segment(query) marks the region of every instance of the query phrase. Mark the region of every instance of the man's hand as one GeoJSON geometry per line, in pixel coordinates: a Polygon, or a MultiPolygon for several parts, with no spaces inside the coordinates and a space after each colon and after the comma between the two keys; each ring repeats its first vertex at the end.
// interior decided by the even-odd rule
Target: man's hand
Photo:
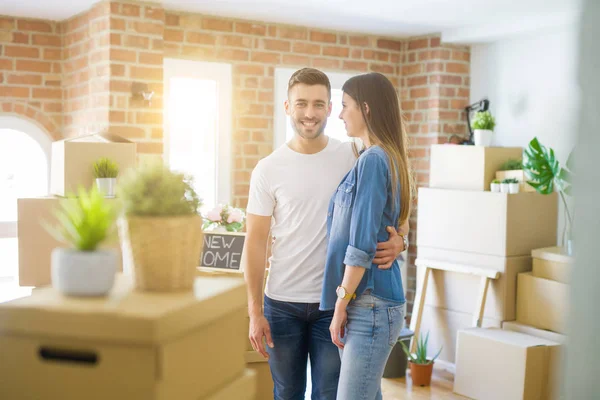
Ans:
{"type": "Polygon", "coordinates": [[[387,230],[390,235],[387,242],[378,243],[376,253],[373,262],[378,265],[378,268],[383,269],[389,269],[394,261],[404,250],[404,242],[401,235],[405,236],[408,235],[409,227],[408,219],[400,228],[398,233],[395,228],[388,226],[387,230]]]}
{"type": "Polygon", "coordinates": [[[265,337],[267,345],[271,348],[275,347],[274,346],[272,340],[270,327],[268,322],[264,315],[259,316],[250,318],[249,331],[249,338],[252,345],[253,349],[262,355],[266,359],[268,359],[268,354],[266,351],[264,344],[263,337],[265,337]]]}

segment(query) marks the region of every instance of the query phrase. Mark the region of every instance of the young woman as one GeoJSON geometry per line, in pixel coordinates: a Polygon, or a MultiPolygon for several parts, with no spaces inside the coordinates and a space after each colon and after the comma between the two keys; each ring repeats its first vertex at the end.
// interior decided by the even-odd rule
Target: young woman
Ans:
{"type": "Polygon", "coordinates": [[[398,263],[394,261],[391,269],[383,270],[372,263],[378,242],[387,238],[386,226],[404,223],[409,217],[413,185],[407,157],[407,137],[403,127],[398,97],[392,83],[382,74],[370,73],[351,78],[343,86],[343,110],[339,117],[344,121],[348,136],[362,139],[364,148],[354,166],[342,180],[330,201],[328,216],[328,242],[327,259],[320,308],[324,310],[334,309],[334,315],[330,328],[331,339],[341,351],[341,369],[337,397],[342,400],[365,399],[370,400],[381,399],[380,383],[386,362],[403,326],[405,313],[403,287],[398,263]]]}

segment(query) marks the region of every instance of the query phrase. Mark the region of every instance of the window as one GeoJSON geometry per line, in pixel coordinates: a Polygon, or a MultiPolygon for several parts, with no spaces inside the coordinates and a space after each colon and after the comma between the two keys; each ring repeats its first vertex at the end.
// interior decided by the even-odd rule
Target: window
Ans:
{"type": "Polygon", "coordinates": [[[231,64],[202,62],[174,59],[165,59],[164,71],[165,81],[165,160],[171,169],[191,175],[194,179],[195,187],[206,206],[211,207],[219,203],[229,203],[231,194],[231,101],[232,95],[231,64]]]}
{"type": "MultiPolygon", "coordinates": [[[[290,117],[285,114],[284,102],[287,98],[287,87],[289,79],[296,69],[283,68],[279,68],[275,70],[275,116],[275,124],[274,147],[276,148],[290,140],[293,136],[294,132],[290,122],[290,117]]],[[[352,139],[347,136],[343,122],[338,118],[342,110],[342,89],[343,83],[354,75],[352,74],[326,72],[330,80],[332,91],[332,111],[327,123],[325,133],[329,136],[342,141],[351,141],[352,139]]]]}

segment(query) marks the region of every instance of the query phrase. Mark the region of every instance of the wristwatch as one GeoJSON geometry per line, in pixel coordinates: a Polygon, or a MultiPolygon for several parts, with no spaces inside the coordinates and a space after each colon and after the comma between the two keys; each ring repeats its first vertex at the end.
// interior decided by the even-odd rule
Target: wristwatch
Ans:
{"type": "Polygon", "coordinates": [[[403,252],[407,250],[409,246],[408,238],[407,235],[399,235],[402,237],[404,246],[403,252]]]}
{"type": "Polygon", "coordinates": [[[337,297],[344,300],[351,300],[355,298],[356,298],[356,294],[354,293],[351,294],[347,292],[347,290],[342,286],[338,286],[336,290],[337,297]]]}

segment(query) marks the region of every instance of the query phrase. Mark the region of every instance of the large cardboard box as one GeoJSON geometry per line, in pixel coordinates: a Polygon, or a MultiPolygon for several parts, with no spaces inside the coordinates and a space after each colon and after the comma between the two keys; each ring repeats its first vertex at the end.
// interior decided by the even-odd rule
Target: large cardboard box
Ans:
{"type": "Polygon", "coordinates": [[[565,254],[564,248],[555,246],[555,247],[536,249],[532,250],[533,264],[533,275],[537,277],[543,278],[569,284],[571,281],[571,276],[573,272],[574,262],[574,258],[565,254]]]}
{"type": "MultiPolygon", "coordinates": [[[[484,316],[490,318],[501,320],[514,320],[516,316],[516,289],[518,273],[532,270],[531,257],[527,256],[503,257],[469,253],[419,246],[417,260],[436,260],[487,269],[500,272],[499,278],[490,282],[487,295],[484,316]]],[[[476,310],[481,284],[481,278],[473,275],[437,270],[433,270],[430,276],[426,296],[426,304],[464,313],[472,313],[476,310]]],[[[425,267],[417,266],[417,288],[420,289],[425,270],[425,267]]]]}
{"type": "Polygon", "coordinates": [[[537,193],[525,193],[511,194],[426,188],[419,188],[419,194],[417,245],[450,250],[506,257],[515,256],[529,256],[532,249],[556,245],[557,217],[557,194],[544,195],[537,193]]]}
{"type": "Polygon", "coordinates": [[[459,332],[457,346],[456,373],[454,383],[454,392],[474,399],[497,400],[544,400],[544,387],[548,384],[548,366],[551,349],[559,345],[554,342],[520,333],[496,329],[470,329],[459,332]]]}
{"type": "Polygon", "coordinates": [[[119,275],[115,286],[108,296],[96,299],[65,297],[50,287],[34,290],[32,296],[0,304],[0,399],[100,399],[121,398],[146,400],[161,399],[196,400],[217,392],[242,374],[244,370],[246,291],[243,279],[234,277],[197,277],[192,291],[169,293],[156,293],[135,291],[130,277],[119,275]]]}
{"type": "Polygon", "coordinates": [[[521,323],[527,325],[540,329],[548,330],[564,334],[567,330],[567,322],[569,306],[569,298],[570,285],[534,276],[531,272],[518,274],[517,287],[517,316],[516,320],[521,323]]]}
{"type": "Polygon", "coordinates": [[[431,146],[430,161],[430,187],[435,188],[482,191],[489,191],[491,182],[495,179],[495,173],[508,159],[521,159],[523,149],[519,147],[493,147],[435,144],[431,146]]]}
{"type": "Polygon", "coordinates": [[[548,383],[545,387],[544,399],[553,400],[566,399],[563,393],[563,385],[565,369],[567,336],[553,332],[539,329],[513,321],[505,321],[502,325],[502,329],[526,334],[558,343],[561,346],[553,346],[550,350],[550,356],[548,370],[548,383]]]}
{"type": "MultiPolygon", "coordinates": [[[[257,381],[257,372],[250,369],[246,369],[243,375],[227,385],[226,387],[221,389],[216,393],[208,398],[208,400],[255,400],[257,381]]],[[[204,400],[204,397],[200,398],[204,400]]]]}
{"type": "Polygon", "coordinates": [[[263,358],[260,354],[253,351],[247,351],[245,355],[245,359],[247,363],[247,368],[256,372],[257,376],[257,387],[255,400],[263,400],[272,399],[273,397],[274,386],[268,362],[267,360],[263,358]]]}
{"type": "Polygon", "coordinates": [[[74,193],[80,185],[89,189],[95,183],[93,163],[102,157],[111,158],[119,167],[121,173],[128,169],[136,166],[136,144],[126,139],[116,135],[107,133],[82,136],[60,140],[52,143],[50,193],[54,195],[65,196],[70,193],[74,193]]]}
{"type": "MultiPolygon", "coordinates": [[[[44,228],[43,223],[53,225],[57,223],[54,212],[59,207],[60,197],[40,197],[38,198],[21,198],[17,199],[18,217],[17,228],[18,236],[19,282],[20,286],[43,286],[51,284],[51,253],[56,247],[68,247],[56,239],[44,228]]],[[[121,248],[115,226],[114,235],[104,243],[100,247],[113,249],[117,252],[118,264],[118,269],[122,271],[122,259],[121,248]]],[[[113,204],[116,199],[106,199],[113,204]]]]}

